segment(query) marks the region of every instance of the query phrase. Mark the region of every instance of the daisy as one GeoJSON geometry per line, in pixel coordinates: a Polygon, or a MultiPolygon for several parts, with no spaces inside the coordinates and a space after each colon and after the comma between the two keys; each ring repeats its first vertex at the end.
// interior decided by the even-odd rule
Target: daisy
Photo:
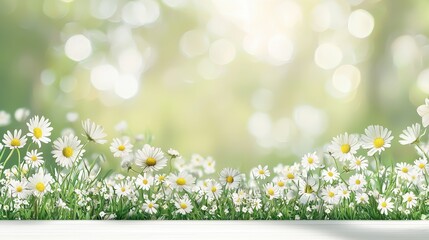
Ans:
{"type": "Polygon", "coordinates": [[[340,200],[340,196],[338,193],[338,189],[332,186],[327,186],[326,188],[322,189],[322,198],[325,202],[329,204],[334,205],[338,204],[340,200]]]}
{"type": "Polygon", "coordinates": [[[331,168],[324,169],[322,170],[322,174],[323,180],[327,182],[332,184],[335,181],[339,179],[339,174],[335,167],[331,167],[331,168]]]}
{"type": "Polygon", "coordinates": [[[37,144],[40,148],[41,147],[41,143],[48,143],[51,141],[49,137],[51,136],[51,132],[54,128],[50,127],[51,123],[50,124],[49,119],[45,119],[43,115],[40,119],[39,116],[36,116],[29,120],[27,124],[29,131],[30,132],[26,135],[32,138],[33,142],[37,144]]]}
{"type": "Polygon", "coordinates": [[[205,191],[207,195],[209,198],[213,198],[218,199],[222,193],[222,187],[220,184],[213,180],[209,180],[211,181],[208,181],[206,187],[205,186],[205,191]]]}
{"type": "Polygon", "coordinates": [[[53,179],[49,173],[44,173],[43,169],[39,169],[39,171],[30,177],[29,180],[28,189],[32,191],[32,192],[36,197],[40,197],[51,190],[51,186],[50,185],[53,181],[53,179]]]}
{"type": "Polygon", "coordinates": [[[177,175],[176,175],[172,173],[168,176],[168,180],[171,185],[172,188],[180,191],[184,190],[188,192],[190,192],[192,189],[195,183],[195,178],[191,175],[185,172],[181,172],[177,175]]]}
{"type": "Polygon", "coordinates": [[[160,148],[156,148],[151,146],[147,144],[145,144],[142,149],[137,151],[136,155],[136,159],[135,161],[136,165],[142,167],[146,170],[151,171],[158,171],[165,167],[167,164],[167,160],[164,155],[164,154],[160,148]]]}
{"type": "Polygon", "coordinates": [[[159,205],[154,201],[152,201],[148,199],[146,199],[144,204],[143,204],[142,208],[144,211],[145,212],[151,214],[155,214],[157,213],[157,209],[159,205]]]}
{"type": "Polygon", "coordinates": [[[286,180],[282,177],[278,177],[278,176],[274,178],[272,182],[280,189],[283,190],[286,188],[286,180]]]}
{"type": "Polygon", "coordinates": [[[102,139],[107,136],[106,135],[104,132],[104,128],[99,125],[96,124],[89,119],[88,119],[82,122],[82,126],[84,130],[86,136],[89,141],[92,141],[99,144],[103,144],[107,142],[107,140],[102,139]]]}
{"type": "Polygon", "coordinates": [[[280,197],[280,193],[279,188],[272,183],[269,183],[265,185],[265,192],[267,196],[271,199],[275,199],[280,197]]]}
{"type": "Polygon", "coordinates": [[[124,181],[119,184],[116,184],[114,187],[116,195],[120,197],[127,197],[131,195],[132,191],[131,185],[128,183],[124,181]]]}
{"type": "Polygon", "coordinates": [[[401,140],[399,140],[399,143],[403,145],[408,145],[413,144],[418,142],[420,137],[422,136],[421,133],[421,125],[418,123],[415,124],[406,128],[400,136],[401,140]]]}
{"type": "Polygon", "coordinates": [[[145,190],[149,190],[152,185],[153,185],[154,179],[152,176],[148,176],[147,173],[144,173],[144,175],[139,175],[136,181],[136,184],[140,189],[145,190]]]}
{"type": "Polygon", "coordinates": [[[122,158],[129,155],[132,151],[133,146],[130,142],[128,138],[125,138],[122,140],[118,138],[114,138],[112,142],[110,147],[110,151],[113,153],[114,157],[117,157],[122,158]]]}
{"type": "Polygon", "coordinates": [[[259,166],[255,168],[252,170],[253,176],[257,179],[265,179],[265,178],[270,176],[270,171],[268,170],[268,166],[266,166],[262,167],[260,164],[259,166]]]}
{"type": "Polygon", "coordinates": [[[390,197],[386,199],[383,197],[381,197],[378,201],[378,205],[377,209],[381,211],[381,214],[388,215],[388,212],[391,212],[393,207],[393,202],[392,204],[391,199],[390,197]]]}
{"type": "Polygon", "coordinates": [[[176,206],[177,210],[176,212],[181,214],[184,215],[188,213],[192,212],[193,207],[189,198],[185,197],[184,198],[180,198],[175,202],[175,206],[176,206]]]}
{"type": "Polygon", "coordinates": [[[350,134],[346,133],[342,135],[339,135],[332,140],[331,144],[328,148],[330,152],[332,152],[333,157],[337,159],[342,162],[343,161],[351,160],[354,155],[360,147],[359,138],[359,136],[355,134],[350,134]]]}
{"type": "Polygon", "coordinates": [[[425,104],[418,107],[417,110],[418,114],[422,117],[422,123],[425,128],[429,125],[429,100],[427,97],[425,100],[425,104]]]}
{"type": "Polygon", "coordinates": [[[412,168],[412,166],[410,164],[403,162],[396,164],[396,168],[395,168],[397,172],[398,176],[404,179],[410,179],[410,177],[409,173],[412,168]]]}
{"type": "Polygon", "coordinates": [[[43,153],[36,150],[31,150],[29,153],[28,151],[26,155],[24,158],[27,164],[34,168],[40,167],[44,162],[42,155],[43,153]]]}
{"type": "Polygon", "coordinates": [[[215,167],[216,163],[214,159],[211,157],[207,157],[203,163],[203,166],[205,174],[210,174],[215,172],[215,167]]]}
{"type": "Polygon", "coordinates": [[[366,160],[366,158],[362,156],[357,156],[359,157],[354,157],[351,161],[349,167],[353,170],[362,171],[367,169],[368,165],[368,160],[366,160]]]}
{"type": "Polygon", "coordinates": [[[340,194],[341,198],[348,199],[350,198],[350,192],[348,188],[345,184],[342,184],[338,186],[338,193],[340,194]]]}
{"type": "Polygon", "coordinates": [[[391,141],[395,137],[391,136],[391,131],[381,126],[377,125],[370,125],[372,126],[368,126],[365,130],[365,135],[362,135],[362,140],[363,142],[362,147],[365,149],[369,149],[368,154],[368,156],[372,156],[376,153],[378,152],[379,154],[387,148],[391,147],[391,141]]]}
{"type": "Polygon", "coordinates": [[[9,185],[9,188],[12,194],[12,197],[16,197],[20,199],[25,199],[31,193],[27,188],[28,182],[24,179],[20,181],[14,180],[12,180],[9,185]]]}
{"type": "Polygon", "coordinates": [[[171,148],[167,151],[167,154],[171,156],[172,158],[176,158],[180,157],[180,153],[176,150],[171,148]]]}
{"type": "Polygon", "coordinates": [[[290,181],[297,180],[297,173],[296,175],[297,169],[290,167],[288,167],[284,169],[284,173],[285,179],[286,181],[290,181]]]}
{"type": "Polygon", "coordinates": [[[414,170],[415,168],[418,172],[422,173],[426,171],[427,167],[427,160],[423,158],[420,158],[414,161],[415,166],[414,164],[414,170]]]}
{"type": "Polygon", "coordinates": [[[413,192],[410,192],[403,195],[403,202],[407,203],[406,204],[407,209],[408,208],[412,208],[416,206],[417,204],[417,198],[413,192]]]}
{"type": "Polygon", "coordinates": [[[308,171],[309,170],[315,170],[319,165],[319,159],[315,152],[313,153],[309,153],[305,155],[304,156],[301,161],[301,163],[304,169],[308,171]]]}
{"type": "Polygon", "coordinates": [[[316,199],[316,193],[318,190],[318,181],[315,180],[317,179],[312,178],[308,178],[307,181],[301,180],[300,180],[298,185],[300,189],[299,188],[300,199],[299,201],[303,204],[305,204],[312,201],[316,199]]]}
{"type": "Polygon", "coordinates": [[[364,193],[357,192],[355,198],[356,198],[356,202],[359,204],[365,204],[369,203],[369,197],[366,193],[362,192],[364,193]]]}
{"type": "Polygon", "coordinates": [[[227,189],[237,189],[242,179],[242,177],[239,171],[236,170],[231,168],[224,168],[220,173],[220,178],[219,180],[222,185],[226,186],[227,189]]]}
{"type": "Polygon", "coordinates": [[[74,162],[80,160],[82,156],[85,151],[82,147],[81,143],[77,136],[70,135],[64,136],[59,138],[53,142],[54,149],[52,152],[54,158],[57,164],[63,167],[68,168],[72,166],[74,162]]]}
{"type": "Polygon", "coordinates": [[[349,178],[349,185],[351,190],[360,190],[364,188],[367,183],[367,182],[362,174],[355,174],[349,178]]]}
{"type": "Polygon", "coordinates": [[[165,182],[166,176],[165,174],[159,174],[155,175],[155,179],[154,177],[156,185],[159,185],[165,182]]]}
{"type": "Polygon", "coordinates": [[[6,134],[4,134],[3,142],[5,146],[11,148],[9,149],[14,149],[21,148],[26,144],[27,138],[24,136],[21,137],[22,130],[17,130],[15,129],[13,133],[13,134],[9,131],[8,130],[6,134]]]}

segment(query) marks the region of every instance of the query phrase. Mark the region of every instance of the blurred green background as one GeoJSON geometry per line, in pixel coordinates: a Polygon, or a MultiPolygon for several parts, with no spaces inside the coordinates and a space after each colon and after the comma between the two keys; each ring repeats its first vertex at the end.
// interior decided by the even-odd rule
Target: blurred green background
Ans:
{"type": "MultiPolygon", "coordinates": [[[[225,0],[209,1],[187,0],[139,0],[135,1],[113,0],[50,0],[30,1],[0,0],[0,109],[12,114],[18,107],[28,107],[33,114],[42,114],[50,118],[55,129],[60,130],[66,127],[80,128],[80,122],[69,123],[66,119],[67,112],[77,112],[81,119],[90,118],[105,127],[110,140],[117,135],[113,127],[124,119],[133,134],[149,132],[154,136],[153,144],[166,150],[172,146],[188,159],[192,153],[215,157],[218,169],[230,165],[244,170],[258,164],[273,164],[298,160],[304,154],[330,141],[332,137],[345,131],[361,133],[368,124],[380,124],[392,130],[396,137],[392,152],[399,161],[410,161],[410,149],[397,144],[399,134],[406,126],[421,121],[415,110],[429,93],[429,14],[429,1],[333,0],[225,0]]],[[[14,121],[10,126],[0,127],[0,134],[14,127],[23,127],[14,121]]],[[[61,131],[56,131],[53,137],[58,137],[61,131]]]]}

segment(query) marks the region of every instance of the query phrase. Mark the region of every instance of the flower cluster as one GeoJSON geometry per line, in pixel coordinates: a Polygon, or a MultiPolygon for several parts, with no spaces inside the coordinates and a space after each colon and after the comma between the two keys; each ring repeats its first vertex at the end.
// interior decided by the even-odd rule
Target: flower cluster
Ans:
{"type": "MultiPolygon", "coordinates": [[[[428,166],[429,143],[422,140],[429,122],[429,99],[419,108],[418,112],[422,119],[424,130],[418,122],[408,127],[399,135],[399,144],[413,146],[417,152],[414,162],[399,162],[392,157],[385,157],[385,151],[391,147],[394,139],[392,132],[383,126],[375,125],[368,126],[362,133],[344,133],[334,137],[330,143],[321,150],[304,154],[300,160],[292,164],[279,164],[273,167],[258,165],[245,174],[234,168],[225,168],[217,173],[215,159],[195,154],[187,161],[177,150],[171,149],[165,152],[161,148],[155,147],[143,136],[130,137],[125,135],[126,123],[116,126],[120,136],[113,138],[107,148],[110,152],[108,156],[97,154],[87,155],[89,144],[103,144],[109,142],[102,127],[88,119],[82,122],[83,138],[75,134],[73,130],[65,129],[57,139],[51,139],[53,132],[50,120],[42,116],[33,116],[26,124],[27,128],[10,130],[4,133],[0,150],[0,218],[5,219],[422,219],[426,218],[429,209],[428,166]],[[115,172],[102,168],[106,159],[115,159],[122,169],[115,172]]],[[[29,110],[21,109],[15,116],[18,121],[23,122],[30,116],[29,110]]],[[[2,111],[2,125],[7,125],[11,117],[2,111]]]]}

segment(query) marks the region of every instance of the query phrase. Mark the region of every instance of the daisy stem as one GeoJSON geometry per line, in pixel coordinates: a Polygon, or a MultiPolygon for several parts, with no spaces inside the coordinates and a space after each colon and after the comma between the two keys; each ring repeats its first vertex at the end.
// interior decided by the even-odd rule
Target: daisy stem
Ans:
{"type": "Polygon", "coordinates": [[[1,160],[2,159],[5,152],[6,148],[4,147],[1,152],[0,157],[0,162],[1,160]]]}
{"type": "Polygon", "coordinates": [[[21,160],[20,151],[21,150],[17,149],[18,155],[18,170],[20,180],[22,176],[21,169],[22,171],[21,164],[21,160]]]}
{"type": "Polygon", "coordinates": [[[379,190],[381,194],[382,191],[382,185],[379,174],[379,165],[377,157],[374,154],[374,157],[376,165],[376,173],[379,186],[379,190]]]}
{"type": "MultiPolygon", "coordinates": [[[[16,148],[12,149],[4,162],[3,166],[5,167],[7,163],[11,157],[15,149],[16,148]]],[[[2,178],[3,174],[3,169],[2,172],[0,174],[0,180],[2,178]]]]}
{"type": "Polygon", "coordinates": [[[169,173],[171,173],[172,169],[172,162],[174,158],[172,157],[174,156],[171,156],[169,162],[169,173]]]}

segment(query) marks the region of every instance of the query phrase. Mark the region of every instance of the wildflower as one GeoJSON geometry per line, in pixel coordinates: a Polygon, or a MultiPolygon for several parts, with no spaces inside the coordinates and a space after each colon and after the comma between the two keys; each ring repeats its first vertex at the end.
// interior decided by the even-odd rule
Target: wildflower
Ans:
{"type": "Polygon", "coordinates": [[[339,179],[339,174],[335,167],[331,167],[331,168],[324,169],[322,170],[322,174],[323,180],[327,182],[332,184],[335,181],[339,179]]]}
{"type": "Polygon", "coordinates": [[[175,207],[176,205],[177,211],[175,212],[182,214],[182,215],[186,215],[188,213],[192,212],[193,207],[189,198],[185,197],[183,198],[179,198],[175,203],[175,207]]]}
{"type": "Polygon", "coordinates": [[[151,171],[158,171],[165,167],[167,164],[167,160],[164,155],[164,154],[160,148],[156,148],[151,146],[147,144],[145,144],[142,149],[137,151],[136,155],[136,159],[135,161],[136,165],[142,167],[146,170],[151,171]]]}
{"type": "Polygon", "coordinates": [[[124,181],[119,184],[116,184],[114,187],[116,195],[120,197],[129,197],[131,195],[132,191],[131,185],[128,182],[124,181]]]}
{"type": "Polygon", "coordinates": [[[381,197],[378,201],[378,205],[377,209],[381,211],[381,214],[388,215],[388,212],[391,212],[393,208],[393,204],[390,197],[386,199],[387,198],[381,197]]]}
{"type": "Polygon", "coordinates": [[[112,142],[110,147],[110,151],[113,153],[114,157],[117,157],[122,158],[128,156],[132,151],[133,146],[127,138],[122,139],[122,140],[118,138],[114,138],[112,142]]]}
{"type": "Polygon", "coordinates": [[[139,175],[136,181],[136,185],[141,189],[145,190],[149,190],[152,185],[153,185],[154,179],[152,176],[148,176],[147,173],[144,173],[144,175],[139,175]]]}
{"type": "Polygon", "coordinates": [[[366,170],[368,166],[368,160],[366,160],[366,158],[362,156],[357,156],[359,157],[354,157],[350,162],[349,166],[352,170],[356,170],[361,171],[366,170]]]}
{"type": "Polygon", "coordinates": [[[208,197],[211,198],[215,198],[215,199],[219,198],[222,193],[222,186],[220,184],[213,180],[209,181],[208,182],[206,188],[205,186],[205,191],[208,197]]]}
{"type": "Polygon", "coordinates": [[[181,172],[177,175],[176,175],[172,173],[168,176],[168,180],[171,185],[172,188],[180,191],[184,190],[189,192],[190,191],[191,191],[195,183],[195,178],[191,175],[185,172],[181,172]]]}
{"type": "Polygon", "coordinates": [[[340,200],[340,195],[338,194],[338,190],[336,187],[330,186],[325,187],[327,188],[322,189],[322,198],[326,203],[334,205],[338,204],[340,200]]]}
{"type": "Polygon", "coordinates": [[[26,157],[25,155],[24,159],[27,163],[29,165],[34,168],[40,167],[44,162],[42,155],[43,153],[36,150],[32,150],[29,152],[27,152],[26,157]]]}
{"type": "Polygon", "coordinates": [[[203,163],[204,172],[207,174],[210,174],[215,172],[215,167],[216,163],[212,157],[207,157],[203,163]]]}
{"type": "Polygon", "coordinates": [[[9,185],[10,192],[11,190],[12,197],[16,197],[20,199],[25,199],[32,192],[29,192],[27,188],[28,182],[24,179],[20,181],[14,180],[12,180],[9,185]]]}
{"type": "Polygon", "coordinates": [[[54,157],[57,164],[61,166],[66,168],[70,168],[73,164],[75,161],[80,160],[82,156],[85,151],[82,147],[81,143],[77,136],[69,135],[68,136],[64,136],[59,138],[53,142],[53,144],[54,150],[52,151],[53,157],[54,157]]]}
{"type": "Polygon", "coordinates": [[[262,167],[260,164],[259,166],[255,168],[252,170],[253,176],[257,179],[265,179],[265,178],[270,176],[270,171],[268,170],[268,166],[266,166],[262,167]]]}
{"type": "Polygon", "coordinates": [[[272,183],[269,183],[265,185],[265,192],[267,196],[271,199],[274,199],[279,198],[280,194],[279,188],[272,183]]]}
{"type": "Polygon", "coordinates": [[[89,119],[86,120],[82,122],[82,126],[84,130],[86,136],[88,140],[88,141],[92,141],[99,144],[103,144],[107,142],[108,141],[103,139],[107,136],[106,135],[104,132],[104,128],[99,125],[96,124],[89,119]]]}
{"type": "Polygon", "coordinates": [[[224,168],[220,173],[220,178],[219,180],[222,185],[226,186],[227,189],[237,189],[242,179],[240,172],[234,169],[228,168],[224,168]]]}
{"type": "Polygon", "coordinates": [[[427,167],[427,160],[423,158],[420,158],[414,161],[415,166],[414,164],[414,170],[415,168],[418,172],[422,173],[426,171],[427,167]]]}
{"type": "Polygon", "coordinates": [[[377,125],[370,125],[372,126],[368,126],[365,130],[365,135],[362,135],[362,140],[363,142],[362,147],[365,149],[369,149],[368,154],[368,156],[372,156],[376,153],[378,152],[379,154],[387,148],[391,147],[391,140],[395,137],[391,136],[391,131],[381,126],[377,125]]]}
{"type": "Polygon", "coordinates": [[[159,185],[165,182],[166,176],[165,174],[159,174],[155,175],[155,182],[158,186],[159,185]]]}
{"type": "Polygon", "coordinates": [[[0,111],[0,127],[6,126],[10,124],[10,114],[4,111],[0,111]]]}
{"type": "Polygon", "coordinates": [[[315,180],[317,179],[312,178],[308,178],[307,181],[301,180],[300,179],[299,184],[300,190],[299,188],[300,202],[303,204],[313,201],[316,199],[316,193],[318,190],[318,181],[315,180]]]}
{"type": "Polygon", "coordinates": [[[15,119],[19,122],[23,122],[24,121],[28,118],[30,114],[30,110],[26,108],[19,108],[15,111],[14,115],[15,119]]]}
{"type": "Polygon", "coordinates": [[[275,177],[272,182],[280,189],[283,190],[286,188],[286,180],[282,177],[275,177]]]}
{"type": "Polygon", "coordinates": [[[27,124],[29,131],[30,132],[26,135],[32,138],[33,142],[37,144],[40,148],[41,147],[41,143],[48,143],[51,141],[49,137],[51,136],[51,132],[54,128],[50,127],[51,123],[50,124],[49,119],[45,119],[43,115],[40,119],[39,116],[36,116],[29,120],[27,124]]]}
{"type": "Polygon", "coordinates": [[[346,133],[342,135],[339,135],[333,139],[331,144],[329,147],[329,151],[332,152],[333,157],[339,160],[340,161],[344,161],[351,160],[354,155],[360,147],[359,138],[359,136],[355,134],[350,134],[346,133]]]}
{"type": "Polygon", "coordinates": [[[304,169],[308,171],[309,170],[315,170],[319,165],[319,159],[315,152],[313,153],[309,153],[305,155],[304,156],[301,161],[301,163],[304,169]]]}
{"type": "Polygon", "coordinates": [[[155,203],[157,202],[147,199],[146,199],[144,204],[143,204],[142,208],[144,211],[145,212],[151,214],[155,214],[157,213],[157,209],[159,206],[159,205],[155,203]]]}
{"type": "Polygon", "coordinates": [[[168,155],[169,155],[173,158],[177,158],[180,157],[180,153],[176,150],[171,148],[167,151],[168,155]]]}
{"type": "Polygon", "coordinates": [[[403,145],[408,145],[413,144],[418,142],[421,136],[421,125],[418,123],[416,123],[411,126],[407,127],[403,132],[400,136],[401,140],[399,140],[399,143],[403,145]]]}
{"type": "Polygon", "coordinates": [[[365,186],[367,182],[362,174],[355,174],[349,178],[349,185],[351,190],[360,190],[365,187],[365,186]]]}
{"type": "Polygon", "coordinates": [[[425,128],[429,125],[429,100],[427,97],[425,100],[425,104],[420,106],[417,108],[417,112],[422,118],[422,123],[425,128]]]}
{"type": "Polygon", "coordinates": [[[30,177],[28,187],[36,197],[40,197],[51,190],[51,186],[50,185],[53,181],[53,179],[49,173],[45,174],[43,169],[39,169],[39,171],[30,177]]]}
{"type": "Polygon", "coordinates": [[[407,193],[402,196],[403,198],[403,202],[407,203],[406,204],[407,209],[408,208],[412,208],[416,206],[417,204],[417,198],[413,192],[408,192],[410,193],[407,193]]]}
{"type": "Polygon", "coordinates": [[[9,149],[14,149],[21,148],[26,144],[27,138],[24,136],[21,137],[22,130],[17,130],[15,129],[13,133],[13,134],[9,131],[8,130],[6,134],[4,134],[3,142],[5,146],[11,148],[9,149]]]}
{"type": "Polygon", "coordinates": [[[349,199],[350,197],[350,192],[348,188],[345,184],[342,184],[338,186],[338,191],[341,197],[341,198],[345,199],[349,199]]]}
{"type": "Polygon", "coordinates": [[[410,179],[410,177],[409,173],[412,168],[412,166],[410,164],[403,162],[399,163],[397,163],[395,168],[397,172],[398,176],[404,179],[410,179]]]}
{"type": "Polygon", "coordinates": [[[369,197],[366,193],[362,192],[364,193],[357,192],[355,198],[357,203],[360,204],[365,204],[369,203],[369,197]]]}

